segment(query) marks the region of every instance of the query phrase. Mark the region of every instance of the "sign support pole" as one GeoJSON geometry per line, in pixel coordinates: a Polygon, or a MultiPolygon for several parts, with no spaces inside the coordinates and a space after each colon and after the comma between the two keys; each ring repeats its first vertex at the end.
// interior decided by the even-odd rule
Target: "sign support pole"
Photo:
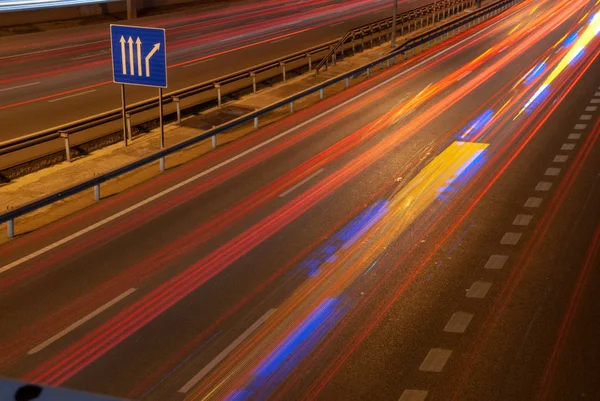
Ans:
{"type": "Polygon", "coordinates": [[[123,131],[123,135],[124,145],[128,147],[127,132],[126,109],[126,107],[125,86],[126,85],[122,84],[121,85],[121,89],[122,111],[123,131]]]}
{"type": "Polygon", "coordinates": [[[164,140],[164,135],[163,114],[163,88],[159,86],[159,114],[160,136],[160,145],[161,149],[164,149],[165,145],[164,140]]]}

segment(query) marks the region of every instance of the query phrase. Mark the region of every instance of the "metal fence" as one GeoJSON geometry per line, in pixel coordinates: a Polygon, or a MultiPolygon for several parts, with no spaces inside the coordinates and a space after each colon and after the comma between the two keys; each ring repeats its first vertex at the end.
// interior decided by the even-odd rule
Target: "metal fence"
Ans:
{"type": "Polygon", "coordinates": [[[397,57],[407,58],[409,50],[415,52],[417,48],[436,40],[450,37],[501,12],[522,0],[500,0],[492,4],[444,25],[439,26],[428,32],[410,39],[387,54],[374,61],[297,93],[263,108],[247,114],[216,127],[198,136],[187,140],[119,168],[31,202],[9,211],[0,214],[0,223],[7,222],[7,233],[9,237],[14,237],[14,220],[19,217],[61,200],[89,189],[94,188],[94,196],[97,201],[101,199],[100,184],[154,162],[159,161],[160,172],[165,170],[165,157],[187,148],[209,138],[215,138],[218,134],[247,123],[252,123],[256,129],[259,125],[259,118],[264,115],[283,107],[289,107],[292,113],[294,109],[294,102],[318,92],[321,99],[325,97],[325,89],[333,85],[344,81],[347,88],[350,84],[350,80],[365,73],[368,77],[372,69],[377,66],[382,67],[396,62],[397,57]]]}
{"type": "MultiPolygon", "coordinates": [[[[177,121],[181,123],[182,101],[202,94],[213,93],[211,100],[215,100],[220,108],[222,104],[222,99],[227,90],[231,91],[244,82],[249,85],[251,80],[252,92],[256,94],[258,82],[272,77],[274,69],[280,71],[284,83],[292,65],[295,69],[307,66],[309,72],[313,70],[313,61],[326,60],[332,51],[334,59],[337,51],[341,49],[343,58],[344,44],[356,52],[356,41],[362,50],[367,46],[366,42],[373,46],[374,35],[379,35],[379,44],[382,39],[382,32],[387,30],[386,37],[391,32],[392,16],[350,30],[344,36],[341,46],[339,39],[322,44],[204,82],[170,92],[163,96],[163,105],[175,104],[174,111],[177,117],[177,121]],[[328,56],[323,59],[326,51],[328,56]]],[[[33,133],[0,143],[0,156],[9,154],[63,138],[66,146],[66,160],[70,161],[70,145],[73,140],[69,137],[121,120],[123,112],[118,108],[79,120],[33,133]]],[[[450,14],[446,12],[451,8],[455,10],[473,4],[474,0],[440,0],[435,4],[430,4],[398,15],[399,24],[398,29],[402,34],[407,34],[425,26],[434,14],[439,14],[439,18],[450,14]]],[[[143,112],[158,108],[158,97],[135,103],[127,106],[126,116],[127,138],[132,139],[132,120],[135,115],[139,116],[137,124],[142,124],[154,118],[149,116],[144,119],[143,112]]],[[[35,154],[34,159],[61,151],[58,147],[41,154],[35,154]]],[[[5,169],[29,161],[30,158],[22,160],[18,158],[11,164],[2,167],[5,169]]],[[[185,107],[197,106],[198,102],[192,102],[185,107]]],[[[103,135],[117,132],[113,129],[103,135]]]]}

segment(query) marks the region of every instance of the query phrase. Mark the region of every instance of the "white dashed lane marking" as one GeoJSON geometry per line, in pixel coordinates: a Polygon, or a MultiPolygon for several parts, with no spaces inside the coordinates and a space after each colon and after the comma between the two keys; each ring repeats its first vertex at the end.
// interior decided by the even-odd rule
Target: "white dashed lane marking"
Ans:
{"type": "Polygon", "coordinates": [[[553,160],[555,162],[559,163],[563,163],[567,161],[568,159],[568,155],[556,155],[553,160]]]}
{"type": "Polygon", "coordinates": [[[428,394],[428,391],[424,390],[419,390],[407,389],[409,390],[404,390],[399,400],[400,401],[425,401],[428,394]]]}
{"type": "Polygon", "coordinates": [[[520,233],[509,232],[505,233],[500,242],[503,245],[516,245],[519,241],[521,237],[521,233],[520,233]]]}
{"type": "Polygon", "coordinates": [[[596,96],[600,96],[600,92],[596,92],[595,95],[596,96]]]}
{"type": "Polygon", "coordinates": [[[568,139],[571,140],[577,140],[581,138],[581,134],[576,133],[572,133],[568,135],[568,139]]]}
{"type": "Polygon", "coordinates": [[[524,206],[528,208],[536,208],[540,206],[542,202],[542,198],[534,197],[529,197],[525,203],[524,206]]]}
{"type": "Polygon", "coordinates": [[[428,353],[419,368],[420,371],[433,372],[441,372],[452,353],[452,350],[443,349],[439,348],[432,348],[428,353]]]}
{"type": "Polygon", "coordinates": [[[54,99],[48,100],[49,103],[57,102],[63,100],[75,97],[80,96],[87,94],[92,93],[96,91],[96,89],[92,89],[92,90],[81,92],[74,94],[58,98],[54,99]]]}
{"type": "Polygon", "coordinates": [[[458,311],[453,314],[444,328],[444,332],[457,333],[464,333],[466,330],[474,315],[466,312],[458,311]]]}
{"type": "Polygon", "coordinates": [[[597,106],[589,106],[587,107],[586,107],[585,111],[588,112],[592,112],[597,110],[597,106]]]}
{"type": "Polygon", "coordinates": [[[580,120],[582,120],[586,121],[591,120],[592,116],[593,115],[585,114],[587,115],[582,115],[580,116],[580,120]]]}
{"type": "Polygon", "coordinates": [[[545,175],[548,176],[557,176],[560,174],[561,168],[554,167],[550,167],[545,171],[545,175]]]}
{"type": "Polygon", "coordinates": [[[529,225],[533,217],[532,215],[528,215],[520,214],[515,217],[515,218],[513,222],[513,225],[520,226],[525,226],[529,225]]]}
{"type": "Polygon", "coordinates": [[[565,143],[561,146],[561,150],[573,150],[575,148],[575,144],[569,143],[565,143]]]}
{"type": "Polygon", "coordinates": [[[486,295],[490,288],[492,284],[491,282],[475,281],[467,291],[466,296],[468,298],[472,298],[483,299],[486,295]]]}
{"type": "Polygon", "coordinates": [[[504,255],[491,255],[484,267],[485,269],[498,270],[503,268],[505,264],[508,259],[508,256],[504,255]]]}
{"type": "Polygon", "coordinates": [[[600,99],[593,99],[589,102],[592,104],[600,104],[600,99]]]}
{"type": "Polygon", "coordinates": [[[548,182],[542,181],[538,183],[535,188],[536,191],[548,191],[552,187],[552,183],[550,182],[548,182]]]}
{"type": "Polygon", "coordinates": [[[574,127],[575,130],[584,130],[587,126],[587,124],[576,124],[574,127]]]}

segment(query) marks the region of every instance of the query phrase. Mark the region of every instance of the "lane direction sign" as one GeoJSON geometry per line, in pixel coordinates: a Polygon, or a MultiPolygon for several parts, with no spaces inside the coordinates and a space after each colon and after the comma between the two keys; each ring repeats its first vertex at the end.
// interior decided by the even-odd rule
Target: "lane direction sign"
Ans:
{"type": "Polygon", "coordinates": [[[163,88],[167,88],[166,51],[165,29],[117,25],[112,24],[110,28],[113,74],[114,83],[148,86],[163,88]]]}

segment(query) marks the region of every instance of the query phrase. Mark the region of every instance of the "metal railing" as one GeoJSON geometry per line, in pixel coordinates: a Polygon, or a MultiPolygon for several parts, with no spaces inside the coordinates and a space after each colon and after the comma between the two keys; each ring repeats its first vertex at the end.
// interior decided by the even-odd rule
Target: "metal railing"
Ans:
{"type": "Polygon", "coordinates": [[[365,73],[369,77],[371,69],[377,66],[383,68],[385,62],[389,67],[390,61],[395,62],[399,55],[406,58],[409,50],[414,51],[420,46],[445,35],[447,38],[471,27],[475,21],[480,22],[501,12],[522,0],[500,0],[488,6],[443,25],[437,27],[431,31],[415,37],[409,40],[387,54],[362,66],[335,77],[257,110],[218,126],[196,137],[187,140],[116,169],[31,202],[0,214],[0,223],[7,222],[7,233],[9,237],[14,237],[14,219],[86,190],[94,188],[94,198],[98,201],[101,197],[100,184],[159,160],[160,171],[165,171],[165,157],[175,153],[231,129],[247,123],[253,123],[256,129],[259,125],[259,117],[283,107],[289,107],[292,113],[294,109],[294,102],[312,94],[319,93],[320,98],[324,99],[324,89],[345,80],[346,89],[350,84],[350,80],[365,73]]]}
{"type": "MultiPolygon", "coordinates": [[[[474,6],[476,0],[440,0],[406,13],[399,14],[396,19],[397,24],[396,31],[403,35],[411,33],[449,17],[458,13],[469,7],[474,6]]],[[[317,73],[324,67],[328,67],[329,62],[335,65],[338,51],[343,59],[344,55],[344,48],[347,43],[352,43],[353,51],[356,38],[369,35],[372,43],[374,33],[379,33],[379,41],[381,41],[381,32],[386,31],[386,40],[390,40],[393,24],[393,15],[375,22],[351,29],[341,38],[337,42],[315,68],[317,73]]]]}
{"type": "MultiPolygon", "coordinates": [[[[197,84],[176,90],[163,95],[163,105],[175,103],[175,110],[177,121],[181,123],[181,100],[209,92],[214,90],[218,107],[222,107],[222,98],[225,93],[224,86],[245,80],[252,80],[252,92],[256,93],[260,74],[276,69],[281,69],[282,79],[285,83],[289,65],[304,59],[302,66],[308,65],[308,72],[313,71],[313,59],[322,53],[327,52],[339,45],[340,39],[315,46],[260,64],[197,84]]],[[[65,143],[66,160],[70,161],[71,143],[70,136],[76,134],[120,120],[122,116],[122,109],[118,108],[106,112],[23,136],[0,143],[0,156],[5,155],[62,138],[65,143]]],[[[352,46],[354,53],[356,50],[354,44],[356,40],[360,40],[364,50],[366,37],[370,36],[371,47],[373,43],[373,35],[379,33],[381,44],[381,32],[391,26],[392,16],[356,28],[350,31],[353,39],[352,46]]],[[[126,113],[127,123],[127,138],[132,139],[132,126],[131,121],[133,116],[158,107],[158,98],[154,98],[128,105],[126,113]]],[[[420,17],[420,27],[424,26],[423,17],[434,10],[433,5],[429,4],[401,14],[398,17],[404,24],[414,20],[415,30],[420,17]]],[[[441,4],[470,4],[474,0],[440,0],[437,7],[438,11],[442,10],[441,4]]],[[[42,154],[36,154],[34,159],[59,152],[61,148],[57,148],[42,154]]],[[[28,161],[30,160],[18,160],[7,166],[3,166],[3,170],[28,161]]],[[[138,125],[153,119],[149,117],[145,120],[138,121],[138,125]]],[[[102,135],[107,135],[117,131],[114,129],[102,135]]],[[[198,105],[193,102],[186,107],[193,107],[198,105]]],[[[263,75],[262,80],[272,78],[263,75]]]]}

